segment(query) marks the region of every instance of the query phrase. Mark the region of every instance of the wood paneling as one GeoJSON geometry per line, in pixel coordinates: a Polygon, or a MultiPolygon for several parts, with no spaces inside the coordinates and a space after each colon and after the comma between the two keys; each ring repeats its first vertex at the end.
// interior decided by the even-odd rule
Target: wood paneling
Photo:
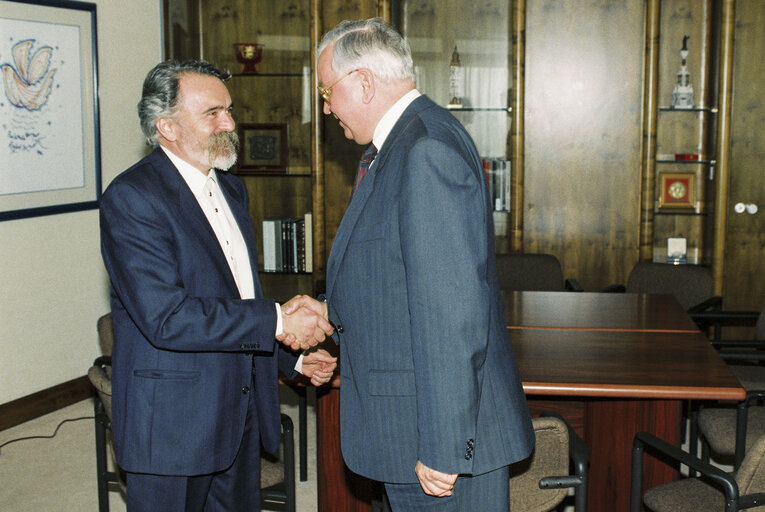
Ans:
{"type": "Polygon", "coordinates": [[[627,273],[637,260],[640,187],[641,98],[643,53],[643,3],[625,1],[581,2],[566,0],[528,2],[526,8],[526,73],[524,221],[524,252],[551,252],[561,260],[564,275],[576,277],[585,289],[593,290],[609,283],[625,281],[627,273]]]}
{"type": "Polygon", "coordinates": [[[733,90],[729,195],[727,215],[727,242],[725,246],[724,277],[725,308],[759,310],[765,305],[765,219],[765,129],[765,68],[760,63],[765,52],[765,11],[761,0],[736,0],[733,78],[733,90]],[[733,206],[739,202],[758,204],[759,210],[756,215],[734,213],[733,206]]]}
{"type": "MultiPolygon", "coordinates": [[[[517,155],[524,164],[523,180],[514,187],[524,200],[517,209],[518,226],[510,222],[511,238],[526,252],[549,252],[560,258],[565,275],[576,277],[588,291],[624,280],[640,256],[641,186],[655,187],[656,180],[641,181],[644,62],[646,3],[612,0],[583,3],[575,0],[526,2],[501,0],[473,3],[427,0],[324,0],[318,3],[317,37],[344,19],[363,19],[389,11],[414,43],[428,39],[428,51],[415,51],[415,66],[435,69],[428,94],[439,102],[447,84],[449,57],[455,41],[468,41],[460,50],[463,60],[488,63],[491,56],[504,53],[507,76],[513,77],[512,40],[513,17],[523,12],[525,21],[516,37],[523,35],[523,85],[522,119],[523,137],[507,145],[506,156],[517,155]]],[[[757,310],[763,302],[761,261],[765,247],[764,190],[761,172],[765,144],[759,127],[765,117],[761,91],[765,73],[755,63],[764,51],[762,4],[756,0],[737,0],[729,202],[757,203],[762,210],[756,216],[729,214],[723,231],[728,237],[724,252],[726,305],[757,310]]],[[[267,45],[260,69],[265,73],[310,67],[310,1],[223,0],[208,5],[202,19],[205,57],[235,71],[239,70],[231,45],[246,34],[267,45]]],[[[697,104],[716,106],[717,98],[717,59],[720,17],[719,3],[708,0],[661,0],[659,21],[656,104],[669,105],[676,78],[683,35],[690,35],[688,64],[697,104]]],[[[296,102],[304,85],[301,77],[235,77],[229,85],[237,98],[237,122],[287,122],[290,128],[290,162],[298,173],[310,166],[310,127],[306,122],[306,99],[296,102]]],[[[362,149],[344,137],[333,117],[319,116],[324,214],[326,256],[349,200],[355,167],[362,149]]],[[[651,220],[648,242],[660,256],[668,236],[686,236],[690,255],[698,248],[699,256],[706,256],[715,240],[713,216],[717,176],[704,166],[682,166],[683,171],[693,167],[700,178],[697,193],[708,216],[657,216],[651,220]]],[[[718,118],[709,113],[666,114],[657,114],[655,153],[699,152],[713,154],[718,118]]],[[[311,209],[312,183],[307,179],[274,180],[247,177],[256,229],[262,217],[286,211],[293,216],[311,209]]],[[[657,166],[655,173],[672,170],[677,166],[657,166]]],[[[512,119],[508,115],[503,129],[510,133],[512,119]]]]}

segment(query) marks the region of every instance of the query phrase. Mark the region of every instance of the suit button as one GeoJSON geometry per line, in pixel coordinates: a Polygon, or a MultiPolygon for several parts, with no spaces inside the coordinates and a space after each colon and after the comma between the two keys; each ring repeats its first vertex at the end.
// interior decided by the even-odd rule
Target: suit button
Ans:
{"type": "Polygon", "coordinates": [[[250,389],[248,386],[243,386],[242,389],[242,393],[245,395],[249,393],[250,389]]]}
{"type": "Polygon", "coordinates": [[[344,331],[344,329],[342,325],[337,325],[336,327],[336,331],[339,333],[343,333],[344,331]]]}

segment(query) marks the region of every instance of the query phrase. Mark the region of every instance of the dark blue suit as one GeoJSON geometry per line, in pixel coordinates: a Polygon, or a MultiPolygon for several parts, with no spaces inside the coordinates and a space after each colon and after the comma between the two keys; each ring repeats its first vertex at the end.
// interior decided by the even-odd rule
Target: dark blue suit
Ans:
{"type": "Polygon", "coordinates": [[[296,357],[275,342],[276,311],[274,301],[264,298],[257,276],[257,254],[253,228],[248,212],[247,190],[241,180],[227,173],[218,173],[220,187],[246,241],[255,283],[255,300],[241,300],[232,274],[212,228],[182,176],[160,148],[117,177],[106,190],[101,201],[101,237],[103,258],[111,281],[111,304],[115,333],[113,360],[113,413],[114,443],[119,464],[129,472],[183,476],[208,474],[229,468],[242,442],[248,406],[252,402],[264,448],[272,452],[279,446],[280,428],[277,370],[292,376],[296,357]]]}
{"type": "Polygon", "coordinates": [[[334,240],[327,267],[327,297],[331,319],[338,327],[341,380],[341,437],[344,460],[352,471],[381,482],[417,483],[414,471],[417,460],[440,472],[479,475],[528,457],[534,444],[533,429],[504,320],[495,265],[492,211],[480,160],[470,136],[452,115],[422,95],[409,105],[388,136],[374,164],[354,194],[334,240]]]}

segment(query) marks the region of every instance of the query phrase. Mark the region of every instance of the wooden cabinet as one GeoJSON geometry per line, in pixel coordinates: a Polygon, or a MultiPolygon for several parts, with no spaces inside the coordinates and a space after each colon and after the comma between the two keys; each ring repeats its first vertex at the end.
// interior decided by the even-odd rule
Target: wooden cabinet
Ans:
{"type": "Polygon", "coordinates": [[[763,41],[759,0],[645,0],[641,2],[608,2],[493,0],[472,3],[453,0],[290,0],[283,2],[232,0],[164,0],[186,6],[190,17],[199,12],[201,44],[194,45],[194,30],[176,24],[167,16],[172,47],[203,48],[202,56],[239,72],[232,45],[250,35],[267,46],[258,70],[265,74],[291,73],[296,76],[234,77],[231,81],[238,123],[288,123],[290,136],[305,140],[290,146],[290,162],[309,162],[291,167],[289,176],[246,176],[256,228],[264,216],[314,214],[315,263],[320,267],[307,281],[321,288],[324,262],[348,202],[355,166],[363,148],[345,139],[334,118],[324,116],[314,94],[315,76],[310,75],[310,122],[303,120],[307,104],[298,90],[306,87],[304,65],[313,73],[311,50],[319,36],[342,20],[386,16],[411,40],[420,89],[445,106],[448,102],[449,64],[456,43],[463,68],[492,68],[492,74],[480,79],[480,86],[497,92],[491,107],[511,107],[511,112],[457,110],[484,154],[512,160],[511,210],[505,227],[498,222],[497,251],[547,252],[558,256],[566,275],[575,276],[588,291],[625,280],[636,260],[663,259],[668,236],[686,236],[689,254],[713,266],[718,294],[726,283],[726,303],[742,308],[761,309],[761,294],[746,284],[757,280],[762,252],[763,189],[760,178],[762,74],[754,64],[763,41]],[[658,206],[662,172],[695,172],[697,208],[671,212],[658,206]],[[680,112],[668,111],[679,65],[679,53],[684,35],[690,36],[688,65],[697,103],[711,110],[680,112]],[[661,154],[700,153],[709,163],[691,164],[664,163],[661,154]],[[757,215],[733,213],[735,202],[760,205],[757,215]],[[485,135],[489,149],[481,149],[485,135]]]}
{"type": "MultiPolygon", "coordinates": [[[[282,2],[239,0],[227,0],[219,2],[203,2],[201,11],[202,53],[204,58],[231,72],[233,76],[227,84],[232,99],[243,152],[234,171],[241,176],[246,184],[250,198],[250,212],[256,232],[260,266],[264,263],[262,221],[271,217],[301,218],[313,209],[312,168],[312,152],[315,121],[312,109],[313,86],[312,69],[311,12],[313,2],[306,0],[293,0],[282,2]],[[256,72],[244,72],[244,64],[237,60],[236,43],[255,43],[263,45],[261,61],[255,64],[256,72]]],[[[313,276],[302,274],[260,273],[265,295],[284,301],[297,293],[313,294],[313,276]]]]}

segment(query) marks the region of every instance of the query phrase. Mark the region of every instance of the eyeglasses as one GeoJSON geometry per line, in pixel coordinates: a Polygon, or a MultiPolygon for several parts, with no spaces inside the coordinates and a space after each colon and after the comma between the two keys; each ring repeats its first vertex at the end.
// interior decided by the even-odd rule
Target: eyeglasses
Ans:
{"type": "Polygon", "coordinates": [[[326,102],[326,103],[330,103],[330,99],[331,89],[343,80],[352,74],[354,72],[359,70],[355,69],[350,71],[342,77],[326,88],[322,88],[321,86],[317,86],[318,91],[322,100],[326,102]]]}

